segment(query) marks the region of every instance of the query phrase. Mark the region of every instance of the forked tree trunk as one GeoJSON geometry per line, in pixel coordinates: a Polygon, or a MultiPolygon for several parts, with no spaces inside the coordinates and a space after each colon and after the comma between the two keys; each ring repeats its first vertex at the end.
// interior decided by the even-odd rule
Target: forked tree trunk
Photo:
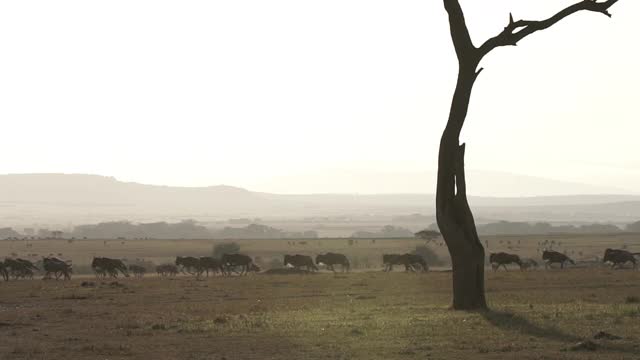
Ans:
{"type": "Polygon", "coordinates": [[[439,156],[436,202],[437,220],[439,228],[447,245],[452,260],[453,288],[453,308],[459,310],[486,309],[486,303],[484,285],[484,249],[478,237],[473,216],[467,201],[464,161],[465,145],[459,145],[459,136],[467,114],[473,85],[477,77],[476,69],[477,63],[473,61],[469,63],[461,63],[459,71],[457,84],[453,99],[448,122],[441,139],[439,156]]]}
{"type": "Polygon", "coordinates": [[[443,0],[445,8],[448,14],[451,34],[459,64],[459,75],[447,125],[441,139],[439,155],[436,203],[437,222],[451,256],[453,269],[453,308],[462,310],[485,309],[486,305],[484,286],[484,249],[478,237],[473,216],[467,201],[464,162],[465,145],[459,145],[459,138],[467,113],[473,86],[481,70],[476,70],[482,58],[496,48],[506,46],[514,46],[522,39],[538,31],[547,29],[568,16],[583,11],[595,12],[610,16],[608,9],[620,0],[581,0],[567,7],[548,19],[540,21],[521,20],[515,21],[510,14],[508,24],[501,33],[487,41],[477,48],[473,45],[459,0],[443,0]]]}

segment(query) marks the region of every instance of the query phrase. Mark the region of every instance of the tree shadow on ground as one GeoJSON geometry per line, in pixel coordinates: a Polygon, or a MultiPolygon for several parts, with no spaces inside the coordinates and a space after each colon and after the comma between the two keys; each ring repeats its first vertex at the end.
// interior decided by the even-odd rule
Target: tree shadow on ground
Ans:
{"type": "Polygon", "coordinates": [[[566,342],[577,342],[583,340],[581,337],[571,334],[566,333],[554,326],[540,326],[519,315],[509,312],[488,310],[479,312],[480,315],[492,325],[505,331],[514,331],[531,336],[552,340],[566,342]]]}
{"type": "MultiPolygon", "coordinates": [[[[587,338],[564,332],[555,326],[541,326],[530,321],[524,317],[511,312],[488,310],[478,312],[482,317],[495,327],[505,331],[517,332],[526,335],[544,339],[572,344],[593,339],[587,338]]],[[[627,343],[615,343],[608,341],[598,343],[599,350],[637,354],[640,350],[637,346],[627,343]]]]}

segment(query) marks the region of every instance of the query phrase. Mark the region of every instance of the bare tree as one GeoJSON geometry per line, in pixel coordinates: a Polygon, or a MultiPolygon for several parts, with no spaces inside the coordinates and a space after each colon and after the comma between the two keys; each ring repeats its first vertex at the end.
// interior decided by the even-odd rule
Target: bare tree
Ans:
{"type": "Polygon", "coordinates": [[[459,0],[444,0],[444,6],[449,16],[450,30],[459,65],[459,70],[456,88],[454,93],[448,122],[442,136],[439,150],[436,206],[438,226],[447,245],[452,260],[453,272],[453,308],[463,310],[487,308],[484,287],[484,249],[479,239],[472,213],[467,200],[464,163],[465,144],[459,144],[459,137],[467,114],[473,86],[482,70],[479,66],[482,59],[494,49],[504,46],[514,46],[522,39],[538,31],[549,28],[570,15],[583,11],[601,13],[610,17],[609,8],[619,0],[583,0],[566,8],[547,19],[539,21],[521,20],[515,21],[511,14],[508,23],[502,32],[486,41],[479,48],[473,45],[459,0]]]}

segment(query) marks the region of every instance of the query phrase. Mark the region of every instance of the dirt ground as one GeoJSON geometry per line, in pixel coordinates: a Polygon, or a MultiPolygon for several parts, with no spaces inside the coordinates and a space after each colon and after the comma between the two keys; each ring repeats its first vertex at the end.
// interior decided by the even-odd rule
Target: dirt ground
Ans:
{"type": "Polygon", "coordinates": [[[184,276],[171,279],[152,277],[101,282],[91,278],[78,278],[68,282],[33,280],[0,282],[0,359],[351,359],[640,359],[640,271],[574,268],[568,270],[487,272],[487,295],[492,310],[487,312],[457,312],[449,310],[451,273],[431,272],[427,274],[366,272],[333,275],[329,273],[313,275],[251,275],[243,277],[197,279],[184,276]],[[600,330],[622,338],[614,340],[593,338],[600,330]],[[585,346],[593,350],[572,347],[587,340],[593,341],[585,346]]]}

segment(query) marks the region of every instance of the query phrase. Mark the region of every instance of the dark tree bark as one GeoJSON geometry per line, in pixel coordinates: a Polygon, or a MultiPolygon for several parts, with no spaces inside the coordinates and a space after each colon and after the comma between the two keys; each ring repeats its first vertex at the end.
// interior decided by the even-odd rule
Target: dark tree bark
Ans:
{"type": "Polygon", "coordinates": [[[514,46],[525,37],[541,30],[549,28],[566,17],[582,10],[600,13],[611,16],[607,10],[619,0],[598,1],[594,0],[583,0],[564,9],[548,19],[540,21],[519,20],[515,22],[510,14],[509,22],[502,32],[479,47],[473,45],[459,0],[444,0],[444,6],[449,16],[450,30],[459,65],[458,79],[451,106],[449,118],[441,139],[439,151],[436,202],[437,222],[452,259],[453,273],[453,308],[459,310],[483,309],[487,307],[484,286],[484,265],[485,253],[477,233],[473,215],[467,200],[464,166],[465,144],[460,145],[459,137],[466,118],[474,84],[483,68],[478,68],[482,58],[499,46],[514,46]]]}

